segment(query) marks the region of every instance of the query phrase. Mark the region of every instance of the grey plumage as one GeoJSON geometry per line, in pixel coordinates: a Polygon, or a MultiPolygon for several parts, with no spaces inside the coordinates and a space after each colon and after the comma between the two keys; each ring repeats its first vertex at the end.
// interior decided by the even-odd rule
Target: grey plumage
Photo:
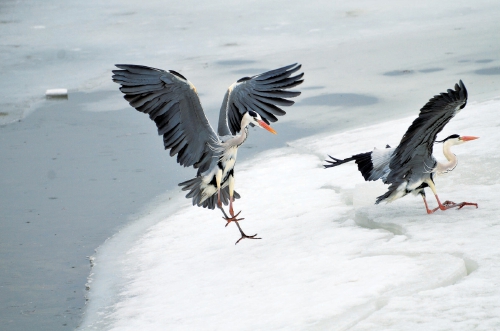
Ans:
{"type": "Polygon", "coordinates": [[[435,167],[437,162],[433,155],[433,146],[438,133],[441,132],[444,127],[458,112],[466,106],[468,93],[461,79],[458,84],[455,84],[455,90],[448,89],[446,93],[442,93],[431,98],[420,111],[419,116],[413,122],[404,135],[400,143],[394,152],[389,165],[390,170],[385,183],[390,184],[388,191],[383,195],[377,198],[377,204],[391,197],[403,182],[407,182],[409,187],[419,188],[425,177],[429,176],[431,181],[433,181],[433,174],[431,170],[435,167]]]}
{"type": "Polygon", "coordinates": [[[453,90],[449,89],[446,93],[442,93],[431,98],[420,111],[419,116],[415,119],[402,138],[400,143],[396,148],[376,149],[371,152],[358,154],[346,159],[337,159],[330,156],[331,160],[326,160],[325,168],[334,167],[354,160],[358,165],[359,170],[367,181],[380,179],[386,184],[390,185],[387,192],[377,198],[376,203],[395,200],[409,193],[420,193],[425,198],[424,188],[432,184],[437,162],[432,154],[437,135],[444,127],[467,103],[467,91],[461,79],[453,90]]]}
{"type": "Polygon", "coordinates": [[[124,97],[130,105],[139,111],[147,114],[157,124],[158,134],[163,136],[165,150],[170,148],[170,156],[177,156],[177,162],[186,167],[193,166],[198,169],[198,176],[208,169],[215,154],[213,147],[217,146],[218,138],[208,121],[203,111],[197,94],[192,85],[184,79],[173,73],[149,67],[136,65],[116,65],[120,70],[114,70],[113,81],[122,85],[120,89],[125,95],[124,97]]]}
{"type": "Polygon", "coordinates": [[[295,64],[266,72],[256,76],[242,78],[229,87],[224,98],[220,111],[218,127],[218,134],[221,136],[236,134],[240,129],[240,125],[243,114],[248,110],[252,110],[256,112],[268,123],[277,121],[277,116],[282,116],[287,113],[277,106],[292,106],[294,102],[284,98],[291,98],[300,95],[300,92],[283,91],[303,83],[303,73],[290,77],[295,72],[301,69],[301,65],[295,64]]]}
{"type": "MultiPolygon", "coordinates": [[[[218,125],[218,135],[211,127],[202,108],[196,89],[185,77],[173,70],[167,71],[140,65],[118,64],[119,70],[113,70],[113,81],[121,85],[120,89],[131,106],[139,111],[147,114],[156,123],[158,134],[162,135],[165,149],[170,151],[171,156],[177,155],[177,162],[184,167],[198,168],[196,178],[179,183],[188,193],[186,198],[191,198],[194,205],[215,209],[217,201],[217,194],[211,193],[215,183],[215,169],[221,166],[221,159],[224,154],[225,142],[242,130],[241,123],[244,114],[251,110],[259,114],[266,123],[273,122],[286,113],[277,106],[291,106],[294,102],[286,99],[298,96],[300,92],[284,91],[302,83],[302,73],[292,77],[290,76],[301,68],[297,63],[250,77],[246,77],[231,85],[226,93],[221,107],[218,125]]],[[[221,183],[221,200],[224,205],[228,204],[230,194],[227,180],[230,172],[223,172],[226,174],[221,183]]],[[[239,194],[234,191],[234,198],[240,198],[239,194]]]]}
{"type": "Polygon", "coordinates": [[[328,163],[323,167],[327,168],[334,167],[354,160],[358,167],[358,169],[361,173],[366,181],[375,181],[380,179],[386,184],[387,176],[390,170],[389,165],[394,149],[387,145],[385,149],[374,149],[373,151],[354,155],[348,158],[342,160],[329,156],[332,160],[324,160],[328,163]]]}

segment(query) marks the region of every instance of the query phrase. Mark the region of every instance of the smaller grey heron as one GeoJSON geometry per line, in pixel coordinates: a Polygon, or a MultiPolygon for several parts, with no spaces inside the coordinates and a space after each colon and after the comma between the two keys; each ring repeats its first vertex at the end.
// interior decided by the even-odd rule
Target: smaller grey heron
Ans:
{"type": "Polygon", "coordinates": [[[243,77],[229,87],[224,97],[220,111],[217,134],[212,128],[206,117],[194,85],[178,72],[171,70],[167,71],[140,65],[118,64],[119,70],[114,70],[113,81],[121,85],[120,90],[129,104],[137,110],[147,114],[156,124],[159,135],[163,136],[164,148],[170,151],[170,156],[177,156],[177,162],[183,166],[198,169],[196,177],[178,184],[185,191],[189,191],[185,198],[192,198],[193,205],[211,209],[219,208],[228,224],[234,222],[238,227],[241,237],[236,243],[244,238],[257,239],[256,235],[245,235],[238,222],[244,219],[238,217],[241,212],[235,213],[233,207],[233,200],[241,197],[235,190],[234,168],[238,149],[248,137],[248,126],[258,126],[276,134],[268,123],[277,121],[277,116],[282,116],[287,113],[277,106],[292,106],[294,102],[287,99],[301,95],[296,91],[284,91],[302,83],[303,73],[291,76],[302,67],[298,64],[293,64],[250,77],[243,77]],[[229,217],[221,206],[229,204],[229,217]]]}
{"type": "Polygon", "coordinates": [[[392,148],[388,145],[383,149],[375,149],[370,152],[357,154],[345,159],[338,159],[330,156],[331,160],[326,160],[325,168],[334,167],[354,160],[366,181],[374,181],[380,179],[386,184],[390,185],[387,192],[377,198],[376,203],[393,201],[410,193],[421,194],[428,214],[433,213],[439,209],[444,210],[456,207],[460,209],[468,204],[478,207],[477,203],[464,202],[456,203],[447,200],[443,203],[439,200],[434,181],[435,176],[451,171],[458,165],[458,159],[451,151],[452,146],[458,145],[479,138],[472,136],[461,136],[454,134],[440,141],[436,141],[437,135],[451,119],[462,109],[467,105],[467,91],[461,79],[459,84],[455,84],[455,89],[439,94],[430,99],[404,135],[400,143],[396,148],[392,148]],[[443,143],[443,153],[448,161],[443,163],[437,161],[432,154],[434,143],[443,143]],[[431,189],[439,206],[431,210],[427,203],[424,190],[427,186],[431,189]]]}

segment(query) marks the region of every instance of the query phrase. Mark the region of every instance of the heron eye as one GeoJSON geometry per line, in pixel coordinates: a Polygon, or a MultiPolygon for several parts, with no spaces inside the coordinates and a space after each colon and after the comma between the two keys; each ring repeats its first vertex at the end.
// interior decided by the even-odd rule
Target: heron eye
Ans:
{"type": "Polygon", "coordinates": [[[253,111],[251,110],[248,112],[250,116],[255,117],[257,117],[257,114],[253,111]]]}

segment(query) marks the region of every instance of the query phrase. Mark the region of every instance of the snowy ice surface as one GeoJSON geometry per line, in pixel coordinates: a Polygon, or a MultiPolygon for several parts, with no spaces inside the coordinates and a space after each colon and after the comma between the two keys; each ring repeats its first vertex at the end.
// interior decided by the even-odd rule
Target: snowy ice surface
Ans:
{"type": "MultiPolygon", "coordinates": [[[[500,148],[499,99],[481,103],[470,103],[439,133],[441,138],[454,133],[479,136],[479,140],[453,148],[460,164],[454,171],[437,179],[437,188],[443,200],[478,202],[479,208],[468,207],[427,215],[420,197],[408,196],[389,204],[373,205],[374,198],[383,192],[384,184],[364,182],[353,162],[330,170],[322,167],[326,153],[341,158],[387,144],[396,145],[415,116],[336,134],[319,135],[290,143],[288,147],[260,154],[254,159],[236,167],[236,186],[242,197],[235,205],[245,219],[240,224],[248,234],[258,233],[262,240],[244,240],[234,247],[234,242],[239,236],[234,223],[226,228],[218,212],[194,207],[180,194],[168,204],[160,204],[142,220],[109,241],[98,253],[90,286],[90,302],[82,328],[104,330],[470,330],[500,330],[500,228],[498,194],[500,187],[498,172],[500,161],[496,153],[500,148]],[[132,243],[125,244],[133,231],[140,234],[132,243]],[[142,234],[138,224],[150,226],[142,234]]],[[[435,206],[432,194],[428,192],[428,201],[435,206]]],[[[442,151],[436,147],[435,155],[442,158],[442,151]]]]}

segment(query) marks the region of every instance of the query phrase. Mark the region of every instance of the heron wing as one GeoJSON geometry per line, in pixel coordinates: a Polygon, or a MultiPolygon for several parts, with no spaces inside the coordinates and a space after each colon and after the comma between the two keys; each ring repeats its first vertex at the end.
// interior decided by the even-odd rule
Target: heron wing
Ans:
{"type": "MultiPolygon", "coordinates": [[[[466,106],[467,100],[467,91],[461,79],[455,86],[454,90],[450,89],[446,92],[435,96],[428,101],[420,111],[419,115],[413,122],[404,135],[400,143],[394,152],[393,156],[389,165],[390,172],[387,178],[387,183],[391,185],[388,192],[383,196],[379,197],[389,196],[405,179],[416,167],[423,168],[426,161],[430,163],[435,162],[432,156],[433,146],[437,135],[451,119],[462,109],[466,106]]],[[[429,164],[425,166],[431,167],[434,164],[429,164]]]]}
{"type": "Polygon", "coordinates": [[[266,123],[278,121],[276,116],[281,116],[287,113],[278,106],[291,106],[295,102],[287,99],[300,95],[300,92],[290,91],[284,91],[303,83],[303,73],[294,76],[290,76],[301,68],[301,64],[294,64],[266,72],[255,76],[242,78],[230,86],[227,91],[220,111],[218,127],[218,134],[221,136],[232,134],[233,135],[240,131],[241,121],[244,113],[250,110],[257,111],[266,123]]]}
{"type": "Polygon", "coordinates": [[[180,74],[172,70],[166,71],[145,66],[135,65],[119,64],[115,65],[122,70],[113,70],[113,81],[121,85],[120,90],[125,94],[124,98],[128,101],[130,105],[139,111],[147,114],[157,124],[158,134],[163,136],[165,150],[170,150],[171,157],[177,155],[177,162],[186,167],[193,166],[198,169],[198,174],[202,173],[207,170],[219,144],[218,137],[210,125],[205,115],[195,88],[187,79],[180,74]]]}

